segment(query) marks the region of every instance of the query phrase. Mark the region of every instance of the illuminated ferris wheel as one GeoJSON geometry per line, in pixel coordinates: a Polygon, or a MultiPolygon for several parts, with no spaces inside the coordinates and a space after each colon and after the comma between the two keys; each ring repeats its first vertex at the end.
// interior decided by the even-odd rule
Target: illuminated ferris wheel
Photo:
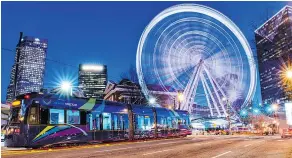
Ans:
{"type": "Polygon", "coordinates": [[[256,69],[252,52],[250,47],[246,39],[240,30],[231,20],[221,13],[211,8],[202,5],[192,4],[183,4],[181,5],[176,5],[166,9],[156,16],[148,25],[145,29],[140,39],[137,51],[136,62],[138,78],[144,94],[148,97],[152,96],[146,85],[151,84],[157,84],[161,86],[165,92],[168,92],[170,87],[183,92],[184,100],[182,103],[181,109],[190,111],[193,104],[205,105],[209,107],[211,116],[217,116],[222,117],[227,116],[227,103],[221,98],[227,98],[232,108],[236,106],[244,107],[254,95],[256,80],[256,69]]]}

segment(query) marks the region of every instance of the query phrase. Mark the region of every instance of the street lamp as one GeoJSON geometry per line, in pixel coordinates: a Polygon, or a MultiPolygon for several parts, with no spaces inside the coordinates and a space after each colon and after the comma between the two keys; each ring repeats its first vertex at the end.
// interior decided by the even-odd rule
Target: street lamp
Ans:
{"type": "Polygon", "coordinates": [[[227,99],[228,98],[224,97],[223,96],[222,101],[227,101],[227,99]]]}
{"type": "Polygon", "coordinates": [[[272,104],[272,107],[273,111],[277,111],[278,109],[278,104],[272,104]]]}
{"type": "Polygon", "coordinates": [[[267,109],[268,112],[271,112],[272,110],[271,106],[270,108],[269,106],[267,109]]]}
{"type": "Polygon", "coordinates": [[[286,78],[292,80],[292,68],[291,70],[287,70],[286,73],[286,78]]]}
{"type": "Polygon", "coordinates": [[[71,97],[72,95],[72,83],[68,81],[63,81],[60,86],[61,91],[69,93],[67,92],[70,92],[71,97]]]}
{"type": "Polygon", "coordinates": [[[254,113],[258,114],[259,112],[259,110],[258,109],[254,109],[254,113]]]}
{"type": "Polygon", "coordinates": [[[178,96],[179,106],[178,110],[180,110],[181,104],[181,103],[184,99],[184,97],[183,93],[179,91],[178,94],[177,98],[178,96]]]}
{"type": "Polygon", "coordinates": [[[242,110],[241,113],[242,116],[246,116],[247,115],[247,111],[246,110],[242,110]]]}
{"type": "Polygon", "coordinates": [[[154,104],[156,103],[156,99],[153,97],[152,96],[149,100],[149,103],[153,105],[154,104]]]}
{"type": "Polygon", "coordinates": [[[291,94],[292,88],[292,59],[290,62],[289,60],[286,66],[285,63],[282,67],[281,73],[280,74],[282,85],[286,94],[288,98],[286,99],[291,100],[292,100],[292,92],[291,94]]]}

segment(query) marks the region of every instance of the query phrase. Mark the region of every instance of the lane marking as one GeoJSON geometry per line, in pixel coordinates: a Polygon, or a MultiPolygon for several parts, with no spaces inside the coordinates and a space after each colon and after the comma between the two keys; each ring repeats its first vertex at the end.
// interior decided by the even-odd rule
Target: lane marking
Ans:
{"type": "Polygon", "coordinates": [[[166,149],[168,150],[163,150],[154,152],[148,153],[143,154],[143,156],[150,155],[150,154],[154,154],[163,152],[172,150],[174,149],[166,149]]]}
{"type": "Polygon", "coordinates": [[[244,147],[247,147],[253,144],[247,144],[249,145],[245,145],[244,147]]]}
{"type": "Polygon", "coordinates": [[[285,141],[283,140],[276,140],[279,141],[285,141]]]}
{"type": "Polygon", "coordinates": [[[228,151],[228,152],[223,153],[219,155],[213,157],[211,158],[216,158],[222,156],[231,152],[232,151],[228,151]]]}

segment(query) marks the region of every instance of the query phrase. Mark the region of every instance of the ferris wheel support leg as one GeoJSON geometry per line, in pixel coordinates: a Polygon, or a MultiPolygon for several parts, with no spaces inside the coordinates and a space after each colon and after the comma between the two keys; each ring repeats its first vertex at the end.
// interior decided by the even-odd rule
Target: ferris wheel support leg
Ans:
{"type": "MultiPolygon", "coordinates": [[[[211,105],[210,101],[207,90],[206,89],[205,83],[203,81],[202,83],[203,87],[206,97],[209,109],[210,109],[211,116],[213,116],[212,106],[211,105]]],[[[201,78],[202,81],[202,75],[200,76],[201,78]]]]}
{"type": "MultiPolygon", "coordinates": [[[[214,76],[211,76],[209,71],[205,66],[204,64],[203,67],[204,65],[204,69],[206,72],[207,73],[210,75],[211,79],[212,80],[213,80],[215,84],[218,88],[220,92],[223,96],[223,97],[227,98],[226,95],[219,85],[217,81],[212,77],[214,76]]],[[[230,106],[232,110],[240,122],[242,122],[240,118],[237,113],[232,106],[230,106]]]]}
{"type": "Polygon", "coordinates": [[[203,60],[200,60],[199,66],[194,71],[190,80],[187,85],[185,90],[184,91],[185,100],[186,100],[184,104],[183,105],[183,109],[188,110],[189,110],[189,106],[193,106],[189,104],[193,104],[193,99],[195,96],[199,80],[199,76],[201,72],[202,68],[203,60]]]}
{"type": "Polygon", "coordinates": [[[215,106],[216,109],[219,116],[220,118],[221,116],[221,115],[220,111],[218,107],[215,99],[211,92],[211,91],[202,73],[201,77],[202,83],[206,86],[207,90],[210,95],[212,101],[215,106]]]}
{"type": "Polygon", "coordinates": [[[217,91],[217,90],[216,86],[215,86],[211,76],[208,70],[204,67],[204,71],[205,70],[208,77],[209,79],[210,77],[210,82],[212,86],[214,89],[215,93],[220,105],[221,106],[226,117],[228,116],[228,115],[225,108],[223,103],[222,102],[222,101],[217,91]]]}

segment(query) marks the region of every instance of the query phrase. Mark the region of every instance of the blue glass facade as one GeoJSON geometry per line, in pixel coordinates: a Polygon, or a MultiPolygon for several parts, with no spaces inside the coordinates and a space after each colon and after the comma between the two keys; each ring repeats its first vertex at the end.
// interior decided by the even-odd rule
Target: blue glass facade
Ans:
{"type": "Polygon", "coordinates": [[[261,92],[264,103],[283,102],[288,99],[288,94],[284,91],[285,86],[281,85],[281,80],[280,75],[281,67],[288,62],[289,58],[292,59],[292,6],[286,6],[276,14],[255,31],[255,35],[257,51],[259,68],[260,78],[261,92]]]}
{"type": "Polygon", "coordinates": [[[39,92],[43,87],[43,82],[45,70],[45,66],[46,60],[45,62],[47,51],[47,47],[48,41],[45,39],[41,39],[33,37],[25,36],[20,41],[17,46],[15,59],[15,63],[12,68],[10,80],[10,83],[7,90],[7,102],[11,102],[14,98],[16,94],[16,96],[27,93],[34,92],[39,92]],[[18,64],[17,62],[18,59],[18,64]],[[16,87],[15,85],[16,82],[16,87]]]}

